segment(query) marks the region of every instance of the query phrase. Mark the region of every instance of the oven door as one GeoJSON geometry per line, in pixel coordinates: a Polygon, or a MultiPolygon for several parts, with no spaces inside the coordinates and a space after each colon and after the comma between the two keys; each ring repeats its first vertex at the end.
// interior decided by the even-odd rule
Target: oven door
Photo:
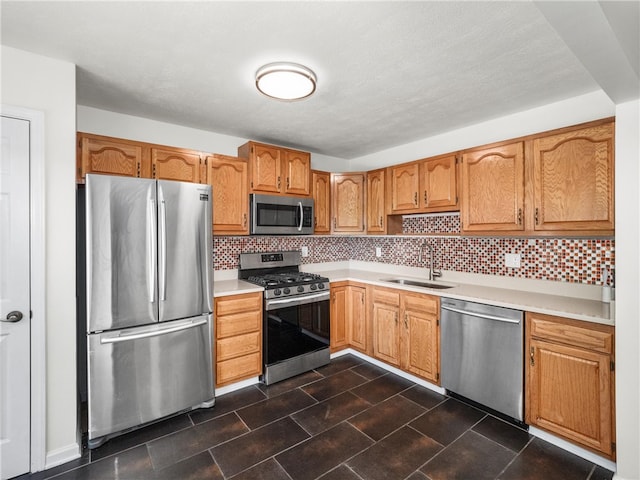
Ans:
{"type": "Polygon", "coordinates": [[[264,357],[265,365],[271,365],[320,350],[329,348],[330,340],[330,312],[329,291],[286,298],[265,300],[265,308],[264,357]]]}

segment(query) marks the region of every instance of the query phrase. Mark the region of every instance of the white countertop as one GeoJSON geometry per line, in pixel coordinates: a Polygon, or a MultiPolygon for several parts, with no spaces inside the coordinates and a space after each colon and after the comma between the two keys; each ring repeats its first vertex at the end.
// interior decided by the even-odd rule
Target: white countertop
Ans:
{"type": "MultiPolygon", "coordinates": [[[[571,285],[559,282],[537,281],[490,276],[477,276],[444,272],[444,280],[438,280],[434,283],[454,284],[454,288],[444,289],[433,289],[385,282],[381,279],[403,278],[426,281],[427,277],[423,269],[412,269],[369,262],[337,262],[326,264],[302,265],[300,270],[318,273],[328,277],[331,282],[351,280],[390,288],[394,288],[437,296],[477,302],[538,313],[553,315],[607,325],[614,325],[614,303],[603,303],[598,298],[599,288],[593,286],[571,285]]],[[[237,279],[237,271],[225,271],[214,274],[214,296],[222,296],[263,291],[262,287],[237,279]]]]}

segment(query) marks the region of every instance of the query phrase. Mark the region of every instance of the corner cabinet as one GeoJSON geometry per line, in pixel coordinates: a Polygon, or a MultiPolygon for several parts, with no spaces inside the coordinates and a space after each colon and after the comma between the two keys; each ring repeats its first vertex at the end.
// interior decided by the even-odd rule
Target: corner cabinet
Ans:
{"type": "Polygon", "coordinates": [[[387,218],[386,213],[385,184],[385,168],[367,172],[366,180],[367,182],[367,190],[366,194],[367,200],[367,214],[366,223],[367,233],[372,234],[385,234],[387,218]]]}
{"type": "Polygon", "coordinates": [[[248,172],[248,164],[246,159],[221,155],[213,155],[206,158],[208,183],[212,186],[213,206],[213,235],[249,235],[248,172]]]}
{"type": "Polygon", "coordinates": [[[365,286],[346,282],[337,282],[331,285],[331,353],[350,347],[354,348],[364,353],[368,353],[370,344],[369,340],[369,331],[366,312],[367,298],[365,286]]]}
{"type": "Polygon", "coordinates": [[[332,217],[333,215],[332,233],[365,233],[365,173],[344,173],[342,174],[332,174],[331,177],[332,217]]]}
{"type": "Polygon", "coordinates": [[[614,124],[612,122],[590,127],[563,131],[556,134],[537,138],[532,141],[534,209],[534,231],[561,231],[586,232],[594,230],[612,235],[614,230],[614,124]]]}
{"type": "Polygon", "coordinates": [[[262,373],[262,292],[251,293],[219,297],[214,298],[215,330],[214,334],[216,386],[221,386],[248,378],[258,376],[262,373]]]}
{"type": "Polygon", "coordinates": [[[250,191],[254,193],[279,194],[309,196],[311,192],[311,182],[310,153],[254,142],[248,142],[238,148],[238,156],[249,160],[250,191]]]}
{"type": "Polygon", "coordinates": [[[490,148],[465,152],[462,157],[461,172],[462,191],[461,211],[462,233],[471,233],[480,231],[503,232],[524,232],[524,142],[518,142],[490,148]]]}
{"type": "Polygon", "coordinates": [[[330,233],[331,227],[331,173],[312,170],[312,196],[314,200],[314,233],[319,234],[326,234],[330,233]]]}
{"type": "Polygon", "coordinates": [[[526,408],[525,417],[527,423],[558,435],[581,446],[610,458],[615,458],[614,371],[614,328],[609,326],[526,312],[526,350],[528,357],[526,363],[526,408]]]}

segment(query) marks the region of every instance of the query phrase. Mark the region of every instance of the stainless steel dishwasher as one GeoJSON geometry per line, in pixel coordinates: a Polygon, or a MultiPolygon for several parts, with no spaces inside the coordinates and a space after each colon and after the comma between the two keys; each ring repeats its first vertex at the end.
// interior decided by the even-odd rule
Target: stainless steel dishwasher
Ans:
{"type": "Polygon", "coordinates": [[[441,298],[441,380],[443,388],[522,422],[523,418],[523,361],[524,323],[522,311],[454,299],[441,298]]]}

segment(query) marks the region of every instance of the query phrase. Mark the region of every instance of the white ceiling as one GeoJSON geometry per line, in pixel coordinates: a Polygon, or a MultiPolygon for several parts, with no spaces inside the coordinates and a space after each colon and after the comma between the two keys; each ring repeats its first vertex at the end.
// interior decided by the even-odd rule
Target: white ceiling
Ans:
{"type": "Polygon", "coordinates": [[[490,119],[601,89],[617,102],[639,96],[638,2],[431,2],[189,2],[177,1],[109,2],[1,1],[1,43],[77,64],[77,104],[293,147],[340,158],[350,159],[490,119]],[[260,95],[254,87],[254,72],[263,64],[276,61],[292,61],[308,65],[318,76],[318,89],[311,98],[295,102],[279,102],[260,95]]]}

